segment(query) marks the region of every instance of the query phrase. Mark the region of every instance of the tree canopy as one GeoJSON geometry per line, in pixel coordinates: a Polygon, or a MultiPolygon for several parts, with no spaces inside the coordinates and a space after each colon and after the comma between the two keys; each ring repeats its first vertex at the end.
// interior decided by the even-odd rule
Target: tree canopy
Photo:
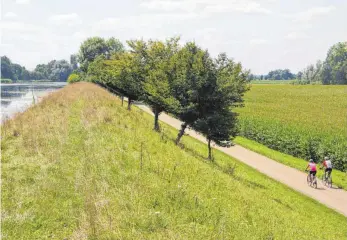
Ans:
{"type": "Polygon", "coordinates": [[[12,62],[7,56],[2,56],[1,59],[1,78],[15,80],[13,81],[22,80],[30,80],[31,78],[30,72],[20,65],[12,62]]]}
{"type": "Polygon", "coordinates": [[[320,83],[326,85],[336,85],[347,84],[347,42],[339,42],[331,47],[328,52],[326,58],[323,62],[318,60],[315,65],[311,64],[299,73],[301,73],[298,79],[302,80],[305,83],[320,83]]]}
{"type": "Polygon", "coordinates": [[[265,77],[265,79],[272,80],[288,80],[295,79],[295,74],[291,73],[292,72],[288,69],[278,69],[276,70],[270,71],[265,77]]]}
{"type": "Polygon", "coordinates": [[[107,40],[103,39],[105,38],[97,37],[92,37],[87,39],[81,44],[80,49],[78,55],[78,61],[80,65],[80,67],[83,72],[87,72],[89,64],[95,60],[98,56],[102,55],[106,58],[109,59],[111,55],[118,52],[122,52],[124,51],[124,47],[122,43],[118,40],[114,38],[111,38],[107,40]]]}
{"type": "Polygon", "coordinates": [[[212,159],[211,142],[222,145],[231,140],[237,134],[236,122],[237,114],[234,113],[233,108],[242,106],[244,92],[248,90],[247,80],[248,72],[243,69],[240,63],[236,63],[225,54],[220,54],[217,59],[211,58],[207,50],[203,50],[194,43],[187,43],[183,47],[179,45],[179,38],[172,38],[165,41],[143,40],[137,40],[127,41],[129,51],[115,51],[109,56],[100,54],[88,64],[87,78],[104,86],[128,98],[128,110],[133,100],[142,100],[152,109],[154,116],[154,130],[159,131],[159,115],[164,111],[174,115],[184,122],[177,138],[176,144],[184,134],[186,127],[190,127],[202,133],[209,140],[209,158],[212,159]]]}

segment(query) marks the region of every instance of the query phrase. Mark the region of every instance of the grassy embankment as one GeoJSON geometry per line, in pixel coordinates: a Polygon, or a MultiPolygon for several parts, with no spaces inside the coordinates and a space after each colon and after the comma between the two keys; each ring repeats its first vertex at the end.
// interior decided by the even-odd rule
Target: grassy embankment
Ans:
{"type": "Polygon", "coordinates": [[[152,130],[152,117],[134,107],[131,112],[120,106],[120,100],[93,84],[79,83],[67,87],[44,98],[41,103],[5,123],[2,130],[2,239],[272,239],[327,239],[345,239],[347,233],[345,217],[313,200],[298,193],[222,153],[215,151],[216,163],[207,162],[201,155],[206,155],[206,145],[187,137],[183,139],[184,148],[175,147],[173,140],[177,131],[164,125],[161,135],[152,130]]]}

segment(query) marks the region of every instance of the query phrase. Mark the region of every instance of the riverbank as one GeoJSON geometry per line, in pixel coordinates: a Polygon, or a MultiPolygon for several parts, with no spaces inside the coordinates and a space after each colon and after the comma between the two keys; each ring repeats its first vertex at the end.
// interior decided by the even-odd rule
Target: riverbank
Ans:
{"type": "Polygon", "coordinates": [[[345,217],[315,201],[296,192],[232,158],[218,151],[213,152],[216,160],[213,164],[205,160],[206,148],[204,144],[189,137],[184,137],[182,149],[176,146],[173,141],[177,133],[176,129],[163,125],[161,134],[152,131],[152,117],[135,107],[131,112],[122,107],[119,99],[97,86],[89,83],[77,83],[53,93],[31,108],[7,122],[2,129],[2,234],[9,239],[41,239],[45,238],[62,239],[108,239],[112,238],[119,239],[198,239],[302,239],[323,238],[330,235],[332,239],[344,239],[347,233],[345,226],[347,222],[345,217]],[[303,227],[309,225],[320,226],[323,218],[327,227],[315,229],[303,227]]]}
{"type": "Polygon", "coordinates": [[[5,84],[1,84],[1,122],[5,121],[5,120],[14,116],[19,112],[23,112],[32,105],[40,101],[43,97],[49,93],[65,86],[67,83],[53,82],[45,82],[43,83],[21,83],[5,84]]]}

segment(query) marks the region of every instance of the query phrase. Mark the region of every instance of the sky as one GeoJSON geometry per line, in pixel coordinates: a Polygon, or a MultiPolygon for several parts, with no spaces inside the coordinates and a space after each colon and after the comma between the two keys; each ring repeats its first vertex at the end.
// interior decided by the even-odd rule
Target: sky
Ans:
{"type": "Polygon", "coordinates": [[[164,40],[170,37],[181,36],[182,45],[188,41],[194,41],[215,56],[219,53],[224,52],[255,74],[265,74],[272,70],[280,68],[288,68],[294,73],[319,60],[324,60],[328,49],[335,43],[347,40],[347,0],[163,0],[82,0],[1,0],[1,20],[0,24],[1,36],[0,55],[6,55],[14,62],[23,65],[28,69],[33,69],[37,64],[46,63],[54,59],[69,59],[70,55],[77,52],[82,41],[91,36],[112,37],[120,39],[123,43],[130,39],[155,39],[164,40]]]}

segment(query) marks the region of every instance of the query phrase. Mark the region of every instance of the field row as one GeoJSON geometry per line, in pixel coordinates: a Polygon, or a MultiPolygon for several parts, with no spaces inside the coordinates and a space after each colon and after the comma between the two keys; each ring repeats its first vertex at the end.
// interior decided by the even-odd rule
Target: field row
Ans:
{"type": "Polygon", "coordinates": [[[347,86],[302,86],[280,85],[253,85],[251,91],[246,94],[245,101],[245,108],[237,110],[240,114],[240,119],[239,123],[242,136],[256,141],[276,150],[298,157],[306,159],[312,158],[318,162],[328,155],[333,161],[334,167],[340,170],[347,170],[347,86]]]}

